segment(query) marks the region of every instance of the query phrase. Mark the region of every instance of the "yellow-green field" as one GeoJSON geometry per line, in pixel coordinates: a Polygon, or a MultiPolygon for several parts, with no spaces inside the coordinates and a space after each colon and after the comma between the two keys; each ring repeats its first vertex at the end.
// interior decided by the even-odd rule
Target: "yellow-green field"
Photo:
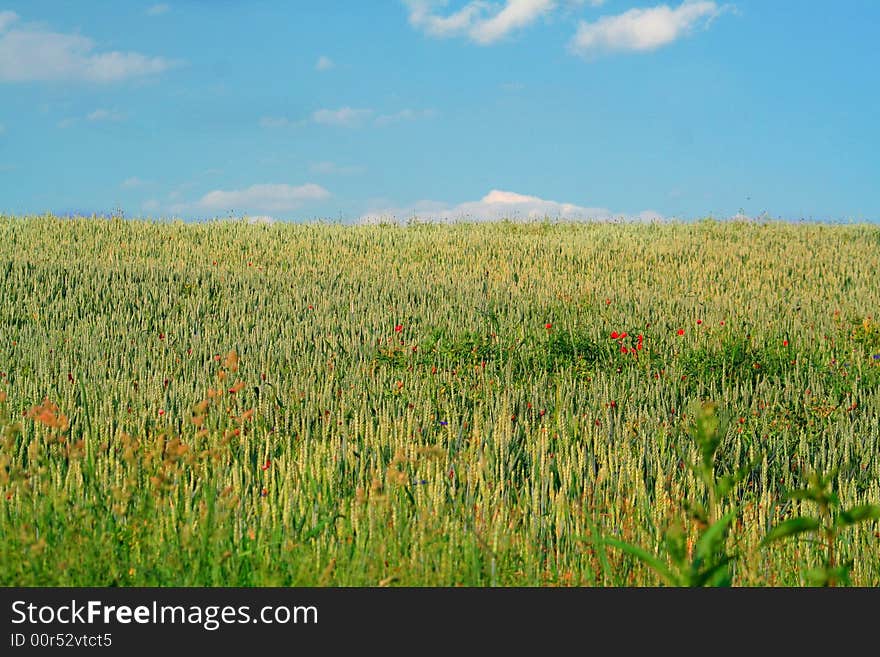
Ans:
{"type": "MultiPolygon", "coordinates": [[[[811,531],[763,544],[772,526],[817,507],[787,492],[804,487],[811,472],[830,473],[842,510],[880,500],[880,227],[746,222],[599,224],[508,223],[410,226],[256,225],[233,221],[194,224],[42,217],[0,217],[0,581],[4,585],[658,585],[668,581],[618,542],[639,546],[664,563],[697,561],[706,527],[694,505],[704,504],[711,522],[732,511],[724,538],[710,556],[727,555],[734,586],[802,585],[828,557],[828,535],[811,531]],[[711,494],[702,483],[693,419],[701,402],[712,400],[723,417],[713,467],[720,474],[739,472],[727,495],[711,494]]],[[[864,522],[838,522],[831,567],[852,559],[851,584],[880,586],[880,528],[870,508],[861,506],[864,522]]],[[[830,506],[826,519],[847,519],[830,506]]]]}

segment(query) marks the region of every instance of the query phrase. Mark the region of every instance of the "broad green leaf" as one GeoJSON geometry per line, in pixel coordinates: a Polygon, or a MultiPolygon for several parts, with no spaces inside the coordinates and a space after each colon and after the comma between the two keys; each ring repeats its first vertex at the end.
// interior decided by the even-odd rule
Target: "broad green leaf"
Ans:
{"type": "Polygon", "coordinates": [[[815,531],[821,527],[821,523],[817,519],[810,517],[797,517],[788,520],[771,529],[762,541],[762,544],[767,544],[773,541],[778,540],[806,532],[815,531]]]}
{"type": "Polygon", "coordinates": [[[686,537],[683,528],[677,523],[670,526],[664,534],[664,546],[671,559],[679,566],[683,566],[687,557],[687,550],[686,537]]]}
{"type": "Polygon", "coordinates": [[[715,565],[705,571],[701,572],[693,581],[693,586],[712,587],[729,587],[732,583],[732,573],[729,566],[733,559],[727,555],[715,565]]]}
{"type": "Polygon", "coordinates": [[[816,568],[808,570],[805,574],[805,578],[811,586],[819,586],[817,587],[827,586],[831,578],[831,575],[826,568],[816,568]]]}
{"type": "Polygon", "coordinates": [[[681,585],[679,579],[660,559],[641,548],[613,538],[606,538],[602,540],[610,546],[615,547],[641,560],[658,574],[668,585],[677,587],[681,585]]]}
{"type": "Polygon", "coordinates": [[[685,500],[683,504],[685,511],[694,519],[702,523],[708,523],[708,515],[702,504],[685,500]]]}
{"type": "Polygon", "coordinates": [[[697,557],[705,561],[709,559],[713,552],[717,551],[719,547],[723,547],[723,543],[730,523],[735,519],[738,510],[734,508],[717,521],[703,533],[696,543],[695,550],[697,557]]]}
{"type": "Polygon", "coordinates": [[[838,517],[835,524],[841,526],[847,526],[868,520],[875,520],[880,519],[880,506],[876,505],[866,504],[853,507],[851,509],[841,512],[838,517]]]}
{"type": "Polygon", "coordinates": [[[729,476],[724,476],[717,479],[716,483],[716,487],[717,493],[720,498],[725,498],[735,484],[733,477],[729,476]]]}
{"type": "Polygon", "coordinates": [[[591,516],[587,515],[587,522],[591,535],[583,537],[580,539],[595,545],[597,554],[602,570],[603,575],[615,586],[619,585],[607,556],[605,547],[607,543],[597,528],[591,516]]]}

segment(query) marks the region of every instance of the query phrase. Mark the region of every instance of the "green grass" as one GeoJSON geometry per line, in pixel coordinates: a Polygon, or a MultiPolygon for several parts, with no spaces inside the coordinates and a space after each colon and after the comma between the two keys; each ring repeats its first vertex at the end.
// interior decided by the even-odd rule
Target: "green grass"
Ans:
{"type": "MultiPolygon", "coordinates": [[[[619,224],[511,223],[407,226],[255,225],[233,221],[196,224],[0,216],[0,449],[0,585],[649,585],[663,582],[642,560],[602,542],[602,537],[659,552],[668,526],[682,526],[684,550],[691,551],[701,528],[682,509],[682,499],[701,495],[687,409],[696,400],[712,400],[732,418],[715,458],[722,471],[750,470],[729,497],[737,510],[729,542],[738,554],[731,581],[738,586],[802,585],[823,560],[823,545],[809,540],[761,543],[771,527],[810,511],[807,503],[785,497],[810,472],[836,471],[834,484],[843,507],[880,502],[880,358],[880,226],[726,222],[619,224]]],[[[836,534],[841,556],[853,559],[852,585],[880,586],[878,523],[869,521],[836,534]]]]}

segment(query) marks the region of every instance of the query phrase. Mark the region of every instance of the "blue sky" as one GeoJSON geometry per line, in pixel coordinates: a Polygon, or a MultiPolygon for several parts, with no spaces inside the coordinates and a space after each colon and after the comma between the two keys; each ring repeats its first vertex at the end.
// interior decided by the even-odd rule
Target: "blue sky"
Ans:
{"type": "Polygon", "coordinates": [[[737,0],[733,2],[624,0],[297,0],[170,0],[166,3],[127,1],[0,0],[0,213],[125,212],[126,216],[203,218],[247,215],[289,220],[327,219],[351,222],[377,217],[490,218],[500,216],[642,217],[769,216],[790,219],[873,221],[880,219],[880,38],[880,4],[874,0],[737,0]]]}

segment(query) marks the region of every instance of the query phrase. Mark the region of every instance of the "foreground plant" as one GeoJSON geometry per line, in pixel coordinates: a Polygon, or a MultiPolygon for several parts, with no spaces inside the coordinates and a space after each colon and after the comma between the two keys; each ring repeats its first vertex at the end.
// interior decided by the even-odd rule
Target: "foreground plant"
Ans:
{"type": "Polygon", "coordinates": [[[702,486],[699,497],[693,495],[683,500],[683,508],[699,527],[692,549],[689,549],[687,533],[680,522],[673,522],[663,533],[662,547],[666,554],[666,559],[654,555],[642,548],[614,538],[603,538],[602,542],[636,557],[652,569],[666,584],[677,587],[730,586],[733,578],[733,567],[738,555],[727,548],[729,530],[738,513],[736,505],[729,507],[728,498],[738,483],[748,475],[752,468],[747,467],[729,475],[720,475],[717,471],[716,455],[727,427],[727,418],[719,414],[715,402],[693,404],[692,411],[695,421],[688,433],[695,442],[699,455],[699,462],[690,465],[702,486]]]}
{"type": "Polygon", "coordinates": [[[841,560],[837,544],[841,532],[846,528],[869,521],[880,519],[880,506],[872,504],[857,505],[842,511],[840,500],[836,492],[837,484],[837,469],[825,475],[820,475],[814,472],[809,474],[807,488],[795,490],[788,493],[787,498],[791,500],[804,500],[814,503],[818,508],[818,514],[814,516],[796,516],[777,525],[770,530],[762,542],[763,545],[807,533],[815,533],[824,550],[822,567],[811,569],[804,574],[809,583],[816,586],[834,586],[839,584],[850,585],[850,573],[854,564],[854,559],[841,560]]]}

